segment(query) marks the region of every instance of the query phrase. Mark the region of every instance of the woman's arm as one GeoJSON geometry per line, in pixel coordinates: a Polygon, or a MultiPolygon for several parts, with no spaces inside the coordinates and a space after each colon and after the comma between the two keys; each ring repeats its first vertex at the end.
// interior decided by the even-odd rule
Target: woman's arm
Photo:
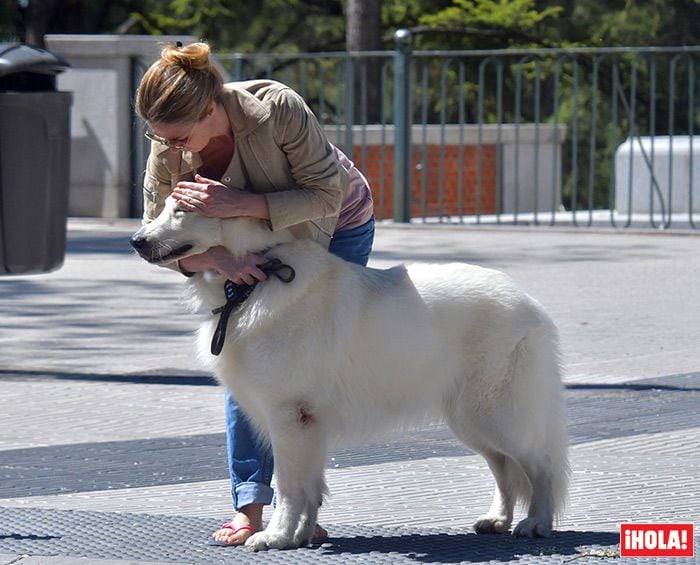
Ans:
{"type": "Polygon", "coordinates": [[[163,160],[156,154],[152,150],[147,160],[146,169],[144,173],[143,186],[143,224],[148,223],[155,219],[163,209],[165,201],[171,191],[171,174],[163,160]]]}
{"type": "Polygon", "coordinates": [[[335,216],[340,213],[346,183],[342,177],[347,173],[338,165],[334,151],[316,117],[304,101],[302,97],[290,88],[285,87],[278,92],[275,101],[272,119],[277,143],[286,156],[295,185],[288,190],[268,193],[264,195],[267,202],[270,224],[273,230],[278,230],[310,220],[335,216]]]}

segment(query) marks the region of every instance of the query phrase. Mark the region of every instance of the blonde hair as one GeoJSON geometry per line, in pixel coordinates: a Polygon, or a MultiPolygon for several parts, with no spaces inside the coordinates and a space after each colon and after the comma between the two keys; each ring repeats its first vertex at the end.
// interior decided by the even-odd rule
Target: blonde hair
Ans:
{"type": "Polygon", "coordinates": [[[198,121],[205,116],[211,102],[220,103],[223,89],[223,77],[209,60],[210,48],[206,43],[195,43],[185,46],[179,43],[167,45],[162,49],[160,58],[146,71],[137,90],[135,105],[135,110],[141,118],[150,123],[178,123],[198,121]]]}

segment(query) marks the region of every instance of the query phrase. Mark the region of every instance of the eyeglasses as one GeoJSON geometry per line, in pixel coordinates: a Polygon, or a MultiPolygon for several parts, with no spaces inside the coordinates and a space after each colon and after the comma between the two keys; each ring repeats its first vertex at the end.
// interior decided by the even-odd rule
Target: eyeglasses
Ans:
{"type": "Polygon", "coordinates": [[[144,136],[148,139],[154,142],[164,145],[170,149],[182,150],[185,149],[188,142],[197,123],[196,121],[189,133],[183,142],[178,140],[174,141],[169,140],[159,136],[148,130],[144,130],[144,136]]]}

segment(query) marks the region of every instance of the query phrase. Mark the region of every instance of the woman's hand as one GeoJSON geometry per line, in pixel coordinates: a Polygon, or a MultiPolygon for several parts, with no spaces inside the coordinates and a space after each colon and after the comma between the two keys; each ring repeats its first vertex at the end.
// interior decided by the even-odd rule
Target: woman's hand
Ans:
{"type": "Polygon", "coordinates": [[[194,182],[180,181],[172,192],[173,198],[179,202],[182,207],[189,211],[208,217],[224,218],[242,215],[235,210],[240,207],[237,202],[243,192],[236,189],[231,189],[220,183],[196,174],[194,182]]]}
{"type": "Polygon", "coordinates": [[[246,254],[242,259],[235,259],[224,247],[218,246],[212,248],[201,254],[189,256],[179,261],[181,268],[187,271],[194,272],[213,270],[236,284],[245,284],[252,285],[256,282],[267,280],[267,275],[257,266],[263,264],[267,261],[265,257],[251,253],[246,254]]]}
{"type": "Polygon", "coordinates": [[[182,207],[189,211],[208,217],[225,218],[245,216],[265,219],[269,219],[269,211],[264,196],[228,187],[214,180],[196,174],[194,182],[182,181],[178,183],[172,193],[173,198],[179,202],[182,207]]]}

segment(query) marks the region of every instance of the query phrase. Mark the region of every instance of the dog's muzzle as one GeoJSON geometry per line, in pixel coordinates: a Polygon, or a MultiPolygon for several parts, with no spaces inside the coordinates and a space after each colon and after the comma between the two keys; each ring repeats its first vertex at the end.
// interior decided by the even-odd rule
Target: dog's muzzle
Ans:
{"type": "Polygon", "coordinates": [[[157,241],[149,240],[138,232],[131,237],[130,242],[131,246],[138,252],[140,256],[149,262],[156,264],[165,263],[176,259],[182,256],[192,249],[192,244],[185,244],[173,249],[172,247],[163,244],[157,241]]]}

